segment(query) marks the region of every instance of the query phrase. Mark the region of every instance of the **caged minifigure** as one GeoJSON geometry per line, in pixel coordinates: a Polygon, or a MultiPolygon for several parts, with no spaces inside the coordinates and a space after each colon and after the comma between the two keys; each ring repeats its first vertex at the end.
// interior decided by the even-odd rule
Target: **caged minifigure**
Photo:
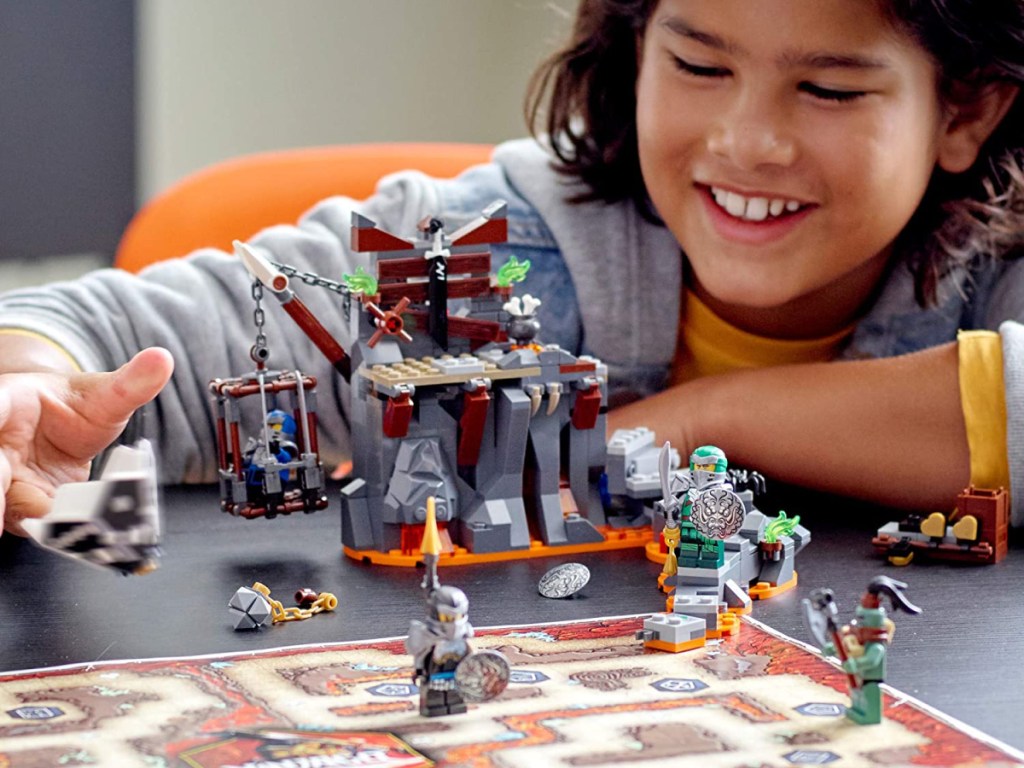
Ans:
{"type": "Polygon", "coordinates": [[[427,621],[414,620],[410,622],[409,634],[405,641],[406,651],[414,657],[414,682],[419,686],[421,715],[431,717],[467,712],[467,702],[487,701],[498,696],[508,684],[510,673],[508,662],[502,654],[489,650],[473,652],[468,640],[473,636],[473,628],[468,619],[468,600],[464,592],[456,587],[440,585],[437,575],[437,563],[441,549],[436,520],[435,499],[428,496],[425,528],[421,549],[426,567],[423,583],[428,609],[427,621]]]}
{"type": "Polygon", "coordinates": [[[901,610],[910,614],[919,614],[921,609],[909,601],[902,592],[908,585],[885,576],[876,576],[869,584],[856,610],[855,617],[851,624],[840,627],[836,620],[838,612],[832,591],[828,589],[815,590],[803,603],[805,620],[812,635],[826,656],[837,656],[848,676],[851,704],[846,711],[847,717],[858,724],[876,724],[882,721],[882,696],[880,685],[884,680],[887,649],[896,627],[888,616],[882,600],[884,594],[890,598],[892,610],[901,610]]]}

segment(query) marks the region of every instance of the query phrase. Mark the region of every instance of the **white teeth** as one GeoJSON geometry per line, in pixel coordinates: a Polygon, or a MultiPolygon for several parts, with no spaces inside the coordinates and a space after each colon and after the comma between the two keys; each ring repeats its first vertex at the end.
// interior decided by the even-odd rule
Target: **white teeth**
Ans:
{"type": "Polygon", "coordinates": [[[711,186],[710,191],[717,205],[723,208],[732,216],[752,221],[762,221],[769,217],[777,217],[785,211],[794,212],[800,209],[802,204],[798,201],[775,198],[771,199],[763,197],[748,198],[734,192],[711,186]]]}
{"type": "Polygon", "coordinates": [[[747,203],[746,209],[745,218],[755,221],[762,221],[768,216],[769,210],[769,202],[765,197],[751,198],[747,203]]]}
{"type": "Polygon", "coordinates": [[[733,192],[728,192],[726,199],[725,208],[733,217],[743,217],[745,212],[747,199],[733,192]]]}

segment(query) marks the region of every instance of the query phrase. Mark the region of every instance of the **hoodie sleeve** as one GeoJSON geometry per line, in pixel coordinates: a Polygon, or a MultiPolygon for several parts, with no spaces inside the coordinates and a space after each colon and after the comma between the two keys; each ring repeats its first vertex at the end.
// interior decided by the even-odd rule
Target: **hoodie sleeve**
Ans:
{"type": "MultiPolygon", "coordinates": [[[[205,249],[183,258],[155,264],[137,275],[114,269],[99,270],[76,280],[10,292],[0,296],[0,327],[40,334],[63,348],[83,370],[112,370],[127,361],[135,352],[150,346],[165,346],[175,358],[176,372],[163,394],[136,414],[122,438],[125,442],[148,436],[159,448],[162,482],[208,482],[215,479],[216,453],[213,407],[207,384],[213,378],[235,376],[255,369],[248,353],[256,337],[251,281],[237,258],[213,249],[205,249]]],[[[323,201],[306,214],[296,226],[276,226],[259,233],[251,242],[277,261],[336,280],[356,267],[358,255],[349,251],[349,218],[354,208],[392,231],[412,231],[424,214],[445,212],[445,187],[458,198],[459,181],[437,181],[412,171],[384,178],[373,197],[361,203],[340,196],[323,201]]],[[[344,384],[316,348],[270,296],[264,302],[270,368],[280,370],[300,369],[319,379],[319,419],[324,457],[329,462],[346,457],[348,448],[344,384]]],[[[341,302],[329,291],[300,287],[302,299],[329,330],[336,333],[342,328],[341,302]]]]}

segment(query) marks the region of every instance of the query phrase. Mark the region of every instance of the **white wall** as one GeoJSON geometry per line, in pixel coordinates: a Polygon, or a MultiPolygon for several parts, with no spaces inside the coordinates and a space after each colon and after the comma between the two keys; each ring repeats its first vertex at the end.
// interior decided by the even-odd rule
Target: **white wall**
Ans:
{"type": "Polygon", "coordinates": [[[414,140],[493,142],[526,134],[521,108],[526,85],[535,65],[568,34],[573,0],[139,0],[138,173],[140,203],[184,175],[220,159],[260,150],[337,143],[414,140]]]}

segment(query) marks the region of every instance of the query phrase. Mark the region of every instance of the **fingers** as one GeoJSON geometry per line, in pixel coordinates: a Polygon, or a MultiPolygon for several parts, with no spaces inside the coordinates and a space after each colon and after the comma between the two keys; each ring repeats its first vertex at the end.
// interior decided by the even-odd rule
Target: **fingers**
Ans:
{"type": "Polygon", "coordinates": [[[10,533],[23,537],[27,535],[21,525],[21,521],[27,518],[37,518],[45,516],[51,509],[53,502],[52,496],[45,490],[25,482],[13,482],[6,495],[6,516],[4,528],[10,533]]]}
{"type": "Polygon", "coordinates": [[[82,392],[93,410],[91,420],[97,423],[117,424],[126,421],[135,410],[154,399],[166,384],[173,372],[173,360],[168,350],[154,347],[141,351],[122,367],[110,373],[86,375],[81,382],[82,392]]]}

